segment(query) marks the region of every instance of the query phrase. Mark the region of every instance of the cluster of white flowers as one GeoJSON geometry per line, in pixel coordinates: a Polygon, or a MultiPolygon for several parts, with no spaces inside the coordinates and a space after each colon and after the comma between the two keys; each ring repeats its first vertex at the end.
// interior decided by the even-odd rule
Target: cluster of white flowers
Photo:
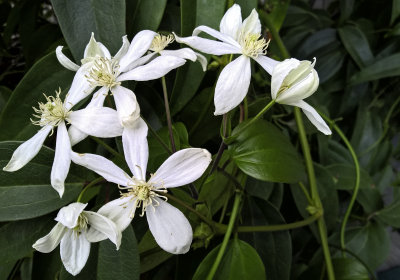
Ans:
{"type": "Polygon", "coordinates": [[[77,72],[64,101],[60,97],[61,90],[57,91],[55,96],[45,96],[47,103],[39,103],[39,108],[34,108],[36,120],[31,121],[42,128],[33,137],[18,147],[4,170],[15,171],[27,164],[39,151],[47,135],[57,129],[55,156],[51,173],[51,184],[61,197],[64,192],[64,182],[67,176],[71,161],[92,170],[121,188],[121,197],[104,205],[96,212],[82,210],[88,205],[77,202],[62,208],[55,219],[58,223],[49,234],[37,241],[32,247],[41,252],[50,252],[60,243],[61,258],[67,271],[74,275],[78,274],[86,263],[90,249],[90,242],[96,242],[109,238],[119,249],[122,231],[129,226],[135,214],[136,208],[142,208],[140,215],[146,214],[150,230],[160,247],[171,253],[178,254],[187,253],[192,241],[192,229],[186,217],[176,208],[167,203],[164,195],[168,189],[188,184],[198,179],[205,171],[211,160],[211,154],[206,150],[198,148],[183,149],[170,156],[150,178],[145,179],[148,159],[147,125],[140,116],[140,108],[134,93],[120,84],[125,80],[146,81],[161,78],[170,71],[181,66],[188,60],[200,62],[204,71],[208,62],[205,57],[188,48],[176,50],[164,50],[175,39],[205,53],[214,55],[235,54],[240,55],[223,69],[216,84],[215,95],[215,115],[224,114],[238,106],[247,93],[251,75],[250,58],[260,64],[272,77],[271,91],[272,97],[278,103],[301,107],[312,123],[325,134],[330,134],[329,128],[315,110],[302,100],[315,92],[319,83],[318,76],[313,63],[292,58],[279,62],[266,57],[266,51],[269,42],[262,38],[260,21],[255,10],[242,22],[240,6],[234,4],[221,19],[220,32],[205,26],[196,27],[191,37],[181,38],[176,35],[161,35],[149,30],[140,31],[130,43],[125,35],[122,39],[122,48],[112,57],[107,48],[92,36],[86,47],[80,67],[63,54],[61,46],[56,49],[57,58],[64,67],[77,72]],[[122,137],[123,148],[126,161],[133,176],[128,175],[111,161],[99,155],[75,153],[71,148],[89,135],[100,137],[122,137]],[[92,93],[97,88],[86,108],[75,111],[74,106],[92,93]],[[114,97],[116,110],[103,106],[105,98],[109,93],[114,97]],[[205,32],[221,41],[210,40],[196,36],[201,32],[205,32]]]}

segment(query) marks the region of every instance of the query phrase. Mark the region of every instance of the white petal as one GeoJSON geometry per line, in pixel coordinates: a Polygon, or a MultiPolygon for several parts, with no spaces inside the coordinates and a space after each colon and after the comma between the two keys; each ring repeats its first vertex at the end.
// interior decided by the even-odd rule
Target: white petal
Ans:
{"type": "Polygon", "coordinates": [[[329,127],[326,123],[314,108],[302,100],[299,101],[295,102],[287,105],[289,105],[296,106],[301,108],[304,113],[313,125],[320,131],[326,135],[331,135],[332,133],[329,127]]]}
{"type": "Polygon", "coordinates": [[[45,139],[52,129],[52,126],[45,126],[38,131],[33,137],[26,141],[17,148],[14,152],[10,160],[7,165],[2,169],[5,171],[12,172],[18,170],[27,164],[31,159],[37,155],[41,148],[45,139]]]}
{"type": "Polygon", "coordinates": [[[237,48],[241,48],[240,44],[236,41],[234,37],[232,37],[229,35],[224,34],[216,30],[206,26],[199,26],[194,29],[192,36],[197,36],[199,33],[204,32],[219,40],[223,42],[231,45],[237,48]]]}
{"type": "Polygon", "coordinates": [[[34,243],[32,247],[38,251],[44,253],[48,253],[52,251],[57,247],[65,233],[67,229],[60,223],[57,223],[50,232],[50,233],[43,237],[39,239],[34,243]]]}
{"type": "Polygon", "coordinates": [[[110,137],[114,137],[122,135],[123,127],[121,126],[119,118],[117,112],[113,109],[106,107],[91,107],[71,112],[69,116],[68,121],[73,125],[80,130],[85,133],[93,136],[105,138],[110,137]]]}
{"type": "Polygon", "coordinates": [[[116,224],[108,218],[102,215],[95,212],[89,211],[84,211],[83,214],[88,220],[89,226],[90,224],[90,229],[85,233],[88,241],[93,242],[97,242],[99,237],[99,236],[106,235],[107,238],[115,244],[118,250],[121,243],[121,236],[122,238],[121,230],[118,229],[116,224]]]}
{"type": "Polygon", "coordinates": [[[69,70],[73,71],[77,71],[79,68],[79,66],[73,62],[66,56],[62,53],[63,46],[58,46],[56,49],[56,54],[57,58],[61,65],[68,69],[69,70]]]}
{"type": "Polygon", "coordinates": [[[192,229],[190,223],[181,211],[160,199],[156,198],[159,203],[159,205],[154,208],[150,207],[147,208],[146,214],[150,230],[156,241],[161,248],[166,251],[173,254],[183,254],[189,251],[192,241],[192,229]]]}
{"type": "Polygon", "coordinates": [[[139,58],[134,61],[127,66],[124,72],[127,72],[139,66],[141,66],[149,62],[154,59],[154,58],[158,56],[158,53],[152,52],[139,58]]]}
{"type": "Polygon", "coordinates": [[[241,28],[242,36],[245,36],[249,34],[261,34],[261,25],[258,14],[255,9],[253,9],[250,15],[244,20],[241,28]]]}
{"type": "Polygon", "coordinates": [[[68,174],[70,166],[71,161],[70,157],[71,145],[67,130],[64,122],[61,122],[57,129],[57,135],[54,160],[51,172],[51,184],[54,189],[59,193],[60,197],[62,197],[64,190],[64,182],[68,174]]]}
{"type": "Polygon", "coordinates": [[[70,273],[75,276],[75,275],[79,274],[85,265],[89,256],[90,250],[90,242],[86,238],[84,234],[76,234],[73,230],[69,230],[64,236],[61,241],[60,247],[60,251],[61,259],[63,263],[66,270],[70,273]]]}
{"type": "Polygon", "coordinates": [[[139,58],[145,54],[145,53],[149,48],[156,33],[152,31],[148,30],[143,30],[136,34],[132,41],[126,54],[120,59],[120,64],[119,62],[120,67],[119,71],[123,72],[127,71],[129,65],[139,58]]]}
{"type": "Polygon", "coordinates": [[[215,55],[234,54],[240,54],[242,50],[238,46],[226,43],[208,39],[202,38],[197,36],[183,37],[178,36],[174,33],[177,42],[185,44],[204,53],[215,55]]]}
{"type": "Polygon", "coordinates": [[[111,56],[109,50],[101,43],[96,41],[94,37],[94,33],[92,31],[91,37],[88,44],[86,46],[84,52],[84,60],[88,58],[93,58],[97,56],[109,58],[110,60],[111,56]]]}
{"type": "Polygon", "coordinates": [[[241,9],[239,5],[235,4],[232,7],[227,10],[220,23],[220,30],[222,33],[230,36],[236,40],[237,39],[238,31],[242,24],[242,22],[241,9]]]}
{"type": "Polygon", "coordinates": [[[214,98],[215,110],[214,115],[221,115],[228,112],[237,106],[243,100],[246,95],[248,91],[251,75],[251,71],[250,60],[247,56],[242,55],[224,67],[219,77],[216,85],[214,98]]]}
{"type": "Polygon", "coordinates": [[[130,224],[135,210],[135,203],[134,205],[135,198],[131,197],[121,197],[121,198],[113,200],[109,202],[103,206],[98,210],[98,213],[108,218],[114,222],[117,226],[117,228],[121,231],[125,230],[130,224]]]}
{"type": "Polygon", "coordinates": [[[126,186],[131,181],[131,177],[127,174],[120,168],[111,161],[101,156],[87,153],[83,154],[79,154],[72,151],[71,156],[72,161],[77,164],[85,167],[97,173],[103,177],[108,181],[122,186],[126,186]]]}
{"type": "Polygon", "coordinates": [[[87,63],[79,68],[75,75],[72,83],[64,102],[66,108],[69,109],[85,98],[90,94],[91,94],[94,89],[94,88],[90,86],[90,84],[85,76],[87,74],[91,67],[92,63],[87,63]]]}
{"type": "Polygon", "coordinates": [[[171,188],[186,185],[198,179],[205,171],[211,161],[211,154],[207,150],[198,148],[189,148],[178,151],[170,156],[159,168],[151,178],[149,182],[153,183],[157,187],[171,188]]]}
{"type": "Polygon", "coordinates": [[[312,95],[317,89],[319,85],[319,78],[317,73],[313,68],[311,72],[305,79],[298,82],[292,86],[280,93],[276,99],[277,102],[283,104],[292,103],[306,98],[312,95]]]}
{"type": "Polygon", "coordinates": [[[78,220],[79,216],[87,205],[87,203],[85,204],[78,202],[74,203],[72,203],[60,209],[55,220],[59,222],[66,227],[72,229],[76,227],[78,223],[78,220]]]}
{"type": "Polygon", "coordinates": [[[272,75],[274,67],[280,62],[263,55],[259,55],[255,60],[257,62],[261,65],[262,68],[266,70],[268,74],[272,75]]]}
{"type": "Polygon", "coordinates": [[[290,71],[294,69],[300,65],[300,61],[296,59],[292,58],[288,59],[283,60],[285,61],[280,62],[273,68],[271,80],[271,95],[272,99],[276,99],[278,93],[284,80],[289,73],[290,71]]]}
{"type": "Polygon", "coordinates": [[[132,127],[140,116],[140,108],[135,95],[131,90],[121,86],[117,86],[112,89],[118,115],[122,126],[125,127],[132,127]]]}
{"type": "MultiPolygon", "coordinates": [[[[102,87],[95,93],[94,93],[90,102],[87,106],[86,108],[97,107],[102,107],[104,103],[105,98],[108,92],[108,88],[102,87]]],[[[68,133],[70,138],[71,146],[73,146],[83,140],[89,135],[83,132],[73,125],[71,125],[68,130],[68,133]]]]}
{"type": "Polygon", "coordinates": [[[178,57],[168,56],[159,56],[147,64],[136,68],[119,76],[117,80],[120,81],[132,80],[139,81],[147,81],[157,79],[162,77],[172,70],[181,66],[185,64],[186,60],[178,57]]]}
{"type": "Polygon", "coordinates": [[[118,61],[128,52],[130,44],[126,34],[122,38],[122,42],[123,42],[121,47],[118,51],[114,57],[114,59],[116,59],[118,61]]]}
{"type": "Polygon", "coordinates": [[[147,138],[148,128],[146,124],[142,118],[139,118],[135,123],[133,127],[129,128],[125,128],[122,136],[122,140],[125,157],[127,163],[134,177],[139,178],[137,179],[145,180],[146,176],[146,171],[149,153],[148,149],[148,145],[147,138]]]}
{"type": "Polygon", "coordinates": [[[196,52],[195,52],[189,48],[181,48],[183,49],[173,50],[164,50],[159,53],[162,55],[169,55],[179,57],[184,59],[188,59],[194,62],[197,60],[201,64],[203,71],[207,71],[207,59],[202,55],[196,52]]]}

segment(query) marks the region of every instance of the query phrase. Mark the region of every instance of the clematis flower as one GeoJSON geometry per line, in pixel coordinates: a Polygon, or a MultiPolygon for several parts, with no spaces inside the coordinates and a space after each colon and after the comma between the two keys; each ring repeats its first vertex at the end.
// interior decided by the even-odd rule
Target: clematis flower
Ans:
{"type": "Polygon", "coordinates": [[[121,243],[121,231],[114,222],[99,213],[82,210],[88,205],[77,202],[69,205],[60,209],[55,219],[58,223],[53,228],[48,235],[41,238],[35,242],[32,247],[38,251],[44,253],[48,253],[54,250],[60,243],[60,251],[61,259],[67,271],[75,276],[80,273],[87,261],[90,251],[90,242],[99,242],[98,235],[105,236],[116,245],[117,251],[121,243]]]}
{"type": "Polygon", "coordinates": [[[266,51],[269,43],[261,36],[261,24],[257,13],[254,9],[248,17],[242,22],[241,9],[239,5],[235,4],[227,10],[220,23],[220,31],[215,30],[206,26],[200,26],[194,29],[192,36],[183,38],[175,36],[177,42],[186,44],[193,48],[205,53],[214,55],[239,54],[240,56],[228,64],[222,71],[218,79],[215,90],[214,103],[216,108],[214,114],[219,115],[224,114],[236,107],[243,100],[247,93],[249,87],[251,75],[251,70],[250,59],[253,59],[268,71],[270,66],[267,62],[266,51]],[[219,40],[218,41],[202,38],[197,36],[200,32],[204,32],[219,40]]]}
{"type": "Polygon", "coordinates": [[[39,103],[39,108],[33,108],[36,114],[32,115],[38,120],[31,120],[33,124],[40,126],[41,128],[33,137],[19,146],[14,152],[10,161],[2,170],[12,172],[18,170],[27,164],[32,158],[36,156],[48,134],[52,134],[55,128],[57,128],[57,135],[55,152],[55,156],[51,173],[51,185],[59,194],[61,198],[64,192],[64,182],[67,176],[71,161],[70,157],[71,145],[65,122],[67,122],[88,134],[98,137],[113,137],[120,136],[123,130],[116,111],[110,108],[103,107],[99,108],[90,108],[74,111],[70,110],[60,98],[61,89],[56,93],[56,97],[52,96],[46,97],[46,103],[39,103]]]}
{"type": "Polygon", "coordinates": [[[329,127],[315,109],[302,100],[310,96],[317,90],[319,83],[319,79],[318,74],[314,68],[316,60],[312,63],[309,61],[301,61],[291,58],[280,62],[270,59],[270,63],[273,69],[270,73],[272,77],[271,82],[271,93],[272,99],[276,100],[277,103],[300,107],[304,113],[313,125],[320,131],[326,135],[330,135],[332,133],[329,127]]]}
{"type": "Polygon", "coordinates": [[[100,156],[92,154],[82,154],[72,153],[73,162],[88,168],[102,176],[108,181],[118,184],[122,190],[121,197],[106,204],[97,211],[117,223],[118,228],[125,229],[131,222],[135,214],[136,209],[141,207],[141,216],[146,215],[150,230],[159,246],[166,251],[175,254],[183,254],[189,250],[192,240],[192,229],[188,221],[181,211],[166,202],[167,198],[163,194],[167,192],[169,188],[177,187],[191,183],[201,176],[211,161],[211,155],[207,150],[196,148],[183,149],[171,155],[147,181],[145,176],[148,157],[148,150],[138,150],[133,148],[125,151],[125,158],[133,176],[131,177],[112,162],[100,156]]]}

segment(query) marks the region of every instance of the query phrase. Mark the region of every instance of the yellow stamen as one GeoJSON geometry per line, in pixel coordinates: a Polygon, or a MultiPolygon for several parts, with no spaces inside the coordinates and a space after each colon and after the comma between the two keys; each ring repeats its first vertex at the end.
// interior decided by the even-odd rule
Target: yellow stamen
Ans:
{"type": "Polygon", "coordinates": [[[102,86],[106,87],[110,89],[115,86],[122,83],[115,81],[120,72],[118,71],[119,65],[117,61],[108,59],[103,57],[98,57],[94,62],[94,64],[88,74],[85,76],[89,82],[91,87],[102,86]]]}
{"type": "Polygon", "coordinates": [[[239,41],[241,46],[242,46],[242,53],[247,56],[255,59],[256,58],[260,55],[265,55],[267,54],[267,50],[269,43],[269,41],[267,41],[258,34],[249,34],[243,38],[239,41]]]}
{"type": "Polygon", "coordinates": [[[159,34],[155,36],[149,49],[155,52],[159,52],[165,49],[168,45],[174,41],[174,36],[170,34],[166,36],[167,35],[163,35],[159,34]]]}

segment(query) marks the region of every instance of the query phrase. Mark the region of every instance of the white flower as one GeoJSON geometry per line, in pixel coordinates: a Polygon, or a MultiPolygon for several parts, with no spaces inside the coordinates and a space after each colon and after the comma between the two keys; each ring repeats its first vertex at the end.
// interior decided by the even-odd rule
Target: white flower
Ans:
{"type": "Polygon", "coordinates": [[[92,154],[80,154],[72,153],[72,160],[76,163],[91,169],[109,181],[118,184],[124,192],[121,198],[111,201],[99,209],[98,213],[102,214],[115,222],[119,228],[124,229],[130,224],[137,207],[142,207],[141,216],[145,213],[149,224],[149,228],[160,247],[166,251],[175,254],[183,254],[189,250],[192,240],[192,229],[188,221],[181,211],[164,201],[166,199],[163,195],[168,189],[188,184],[199,178],[206,169],[211,160],[211,155],[207,150],[196,148],[190,148],[178,151],[169,157],[147,181],[145,176],[148,157],[148,149],[139,150],[131,146],[125,153],[125,158],[133,176],[132,178],[112,162],[100,156],[92,154]]]}
{"type": "Polygon", "coordinates": [[[58,223],[52,229],[49,234],[41,238],[35,242],[32,247],[38,251],[44,253],[48,253],[52,251],[61,243],[60,248],[61,259],[67,271],[75,276],[82,270],[86,263],[90,252],[90,242],[98,242],[98,236],[105,236],[113,242],[118,250],[121,243],[121,231],[114,222],[102,215],[91,211],[82,211],[88,205],[77,202],[69,205],[60,209],[55,219],[58,223]]]}
{"type": "Polygon", "coordinates": [[[271,74],[272,75],[271,84],[271,93],[272,99],[276,100],[277,103],[300,107],[311,122],[316,128],[326,135],[330,135],[331,131],[329,127],[315,109],[302,100],[310,96],[317,90],[319,83],[319,79],[318,74],[314,68],[315,62],[315,58],[313,64],[309,61],[302,61],[292,58],[280,62],[271,62],[275,65],[271,74]]]}
{"type": "Polygon", "coordinates": [[[243,100],[247,93],[250,82],[251,72],[250,58],[252,58],[268,71],[270,66],[268,59],[265,55],[269,43],[261,37],[261,25],[257,13],[254,9],[248,17],[242,22],[241,9],[239,5],[235,4],[231,8],[227,10],[220,23],[220,32],[206,26],[200,26],[194,29],[193,36],[189,37],[181,38],[175,35],[177,42],[184,43],[195,49],[199,50],[205,53],[216,55],[235,54],[240,54],[240,56],[231,62],[224,68],[219,77],[217,82],[215,91],[214,102],[216,109],[214,115],[220,115],[226,113],[238,105],[243,100]],[[197,36],[201,32],[205,32],[221,41],[216,41],[203,38],[197,36]]]}
{"type": "Polygon", "coordinates": [[[31,159],[37,155],[47,135],[57,127],[57,135],[55,152],[55,156],[51,173],[51,185],[59,194],[61,198],[64,192],[64,182],[68,173],[71,159],[70,158],[71,145],[65,122],[67,122],[88,134],[98,137],[114,137],[122,135],[122,126],[120,125],[118,116],[116,111],[110,108],[88,108],[75,111],[71,111],[61,99],[60,96],[61,89],[56,93],[56,97],[51,96],[46,98],[46,103],[39,103],[39,109],[34,108],[36,115],[33,115],[39,120],[31,120],[33,124],[41,126],[41,128],[33,137],[19,146],[14,152],[9,162],[2,170],[12,172],[18,170],[27,164],[31,159]]]}

